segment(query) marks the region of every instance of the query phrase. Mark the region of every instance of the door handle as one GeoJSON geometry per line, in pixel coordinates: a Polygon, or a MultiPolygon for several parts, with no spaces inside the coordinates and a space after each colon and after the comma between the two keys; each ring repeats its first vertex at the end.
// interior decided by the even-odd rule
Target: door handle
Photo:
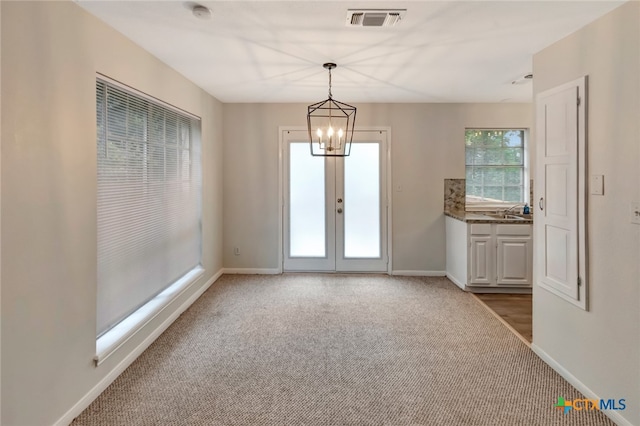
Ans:
{"type": "Polygon", "coordinates": [[[337,211],[337,213],[341,214],[343,211],[343,209],[342,208],[338,208],[337,211]]]}
{"type": "Polygon", "coordinates": [[[544,210],[544,199],[542,196],[539,201],[539,206],[540,210],[544,210]]]}

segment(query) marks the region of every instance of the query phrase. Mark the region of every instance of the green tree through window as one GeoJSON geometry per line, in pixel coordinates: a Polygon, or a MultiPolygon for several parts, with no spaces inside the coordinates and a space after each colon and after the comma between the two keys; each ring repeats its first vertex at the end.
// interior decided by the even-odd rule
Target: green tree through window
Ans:
{"type": "Polygon", "coordinates": [[[480,202],[489,203],[520,203],[525,201],[524,139],[525,131],[521,129],[467,129],[465,133],[466,183],[466,197],[468,203],[480,202]]]}

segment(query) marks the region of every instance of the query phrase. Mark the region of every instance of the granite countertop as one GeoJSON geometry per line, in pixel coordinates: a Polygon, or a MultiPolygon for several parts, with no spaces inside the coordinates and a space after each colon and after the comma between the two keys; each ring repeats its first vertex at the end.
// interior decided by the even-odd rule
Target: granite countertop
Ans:
{"type": "MultiPolygon", "coordinates": [[[[533,223],[533,219],[532,215],[515,215],[522,217],[521,219],[492,217],[487,215],[482,212],[468,212],[461,210],[445,210],[445,215],[464,222],[471,223],[490,223],[513,224],[529,224],[533,223]]],[[[492,212],[486,212],[490,214],[492,212]]]]}

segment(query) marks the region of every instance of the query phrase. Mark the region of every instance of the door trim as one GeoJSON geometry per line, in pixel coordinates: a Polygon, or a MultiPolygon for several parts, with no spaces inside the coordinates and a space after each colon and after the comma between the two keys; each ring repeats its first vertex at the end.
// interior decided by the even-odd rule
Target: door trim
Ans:
{"type": "MultiPolygon", "coordinates": [[[[356,126],[354,132],[361,132],[385,131],[387,134],[386,152],[381,160],[386,162],[386,190],[384,196],[386,200],[387,218],[387,268],[386,273],[390,275],[393,270],[392,259],[392,236],[393,223],[392,210],[392,173],[391,150],[392,138],[391,127],[385,126],[367,126],[360,127],[356,126]]],[[[302,126],[278,126],[278,133],[279,142],[278,155],[278,195],[279,201],[278,224],[278,270],[281,274],[284,270],[284,213],[285,203],[283,186],[285,177],[284,174],[284,165],[285,133],[291,131],[306,131],[308,127],[302,126]]]]}

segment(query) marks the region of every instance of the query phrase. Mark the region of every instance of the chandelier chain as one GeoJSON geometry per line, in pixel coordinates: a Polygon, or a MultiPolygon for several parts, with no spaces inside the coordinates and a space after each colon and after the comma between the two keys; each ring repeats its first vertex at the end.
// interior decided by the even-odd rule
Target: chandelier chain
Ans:
{"type": "Polygon", "coordinates": [[[331,68],[329,68],[329,85],[328,96],[331,100],[332,96],[332,92],[331,89],[332,85],[331,74],[331,68]]]}

